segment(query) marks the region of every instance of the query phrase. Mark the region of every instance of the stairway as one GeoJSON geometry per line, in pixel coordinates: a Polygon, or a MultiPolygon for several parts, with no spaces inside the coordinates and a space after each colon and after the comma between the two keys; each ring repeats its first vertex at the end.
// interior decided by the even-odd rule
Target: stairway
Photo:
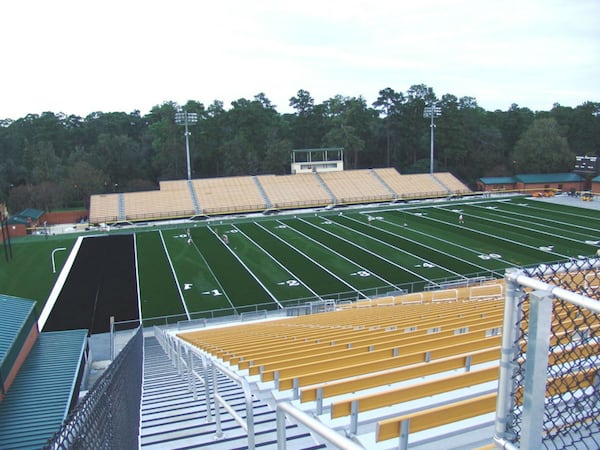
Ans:
{"type": "Polygon", "coordinates": [[[451,189],[450,189],[440,180],[432,173],[431,175],[430,173],[431,178],[449,194],[453,193],[452,192],[451,189]]]}
{"type": "Polygon", "coordinates": [[[382,177],[373,168],[369,169],[371,174],[381,183],[392,196],[396,200],[399,196],[382,177]]]}
{"type": "Polygon", "coordinates": [[[325,190],[329,196],[332,202],[332,204],[337,204],[337,199],[336,197],[319,174],[319,173],[315,171],[314,174],[320,184],[325,190]]]}
{"type": "Polygon", "coordinates": [[[191,198],[193,203],[194,209],[196,214],[200,214],[201,213],[201,209],[200,204],[197,197],[193,184],[191,180],[188,180],[187,183],[191,198]]]}
{"type": "Polygon", "coordinates": [[[264,201],[267,209],[273,208],[272,207],[272,203],[271,203],[269,198],[260,181],[256,175],[252,177],[257,188],[260,193],[260,194],[264,201]]]}
{"type": "Polygon", "coordinates": [[[123,193],[119,193],[118,196],[118,221],[122,221],[126,220],[126,212],[125,201],[125,197],[123,193]]]}
{"type": "MultiPolygon", "coordinates": [[[[204,395],[199,395],[195,400],[186,380],[179,374],[154,336],[146,336],[144,340],[144,358],[140,434],[140,449],[181,449],[208,448],[216,450],[243,449],[248,448],[247,434],[228,412],[221,408],[221,422],[223,433],[222,437],[217,436],[213,412],[211,421],[207,420],[208,413],[204,395]]],[[[266,402],[255,398],[253,404],[256,448],[265,449],[277,449],[276,416],[275,410],[266,402]]],[[[309,449],[328,448],[323,444],[318,444],[308,431],[289,421],[286,429],[287,449],[309,449]]],[[[235,383],[222,374],[217,382],[220,395],[225,398],[239,414],[243,414],[245,409],[243,390],[235,383]]],[[[204,393],[204,388],[198,380],[196,388],[198,393],[204,393]]],[[[212,401],[208,407],[213,408],[212,401]]]]}

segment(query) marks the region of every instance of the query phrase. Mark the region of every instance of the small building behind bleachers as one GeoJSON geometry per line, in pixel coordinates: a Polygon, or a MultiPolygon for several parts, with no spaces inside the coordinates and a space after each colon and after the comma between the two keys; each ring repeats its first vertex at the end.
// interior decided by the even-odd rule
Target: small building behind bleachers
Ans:
{"type": "Polygon", "coordinates": [[[591,179],[591,185],[590,190],[595,193],[600,193],[600,175],[597,176],[591,179]]]}
{"type": "Polygon", "coordinates": [[[578,174],[574,173],[549,173],[545,174],[518,174],[513,176],[501,177],[482,177],[477,182],[477,190],[482,191],[534,191],[559,190],[564,192],[568,192],[572,190],[580,191],[585,189],[585,179],[578,174]]]}

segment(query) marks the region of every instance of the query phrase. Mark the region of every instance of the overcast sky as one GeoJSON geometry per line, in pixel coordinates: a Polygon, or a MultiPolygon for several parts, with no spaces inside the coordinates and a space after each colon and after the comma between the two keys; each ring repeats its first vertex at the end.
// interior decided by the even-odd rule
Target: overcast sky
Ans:
{"type": "Polygon", "coordinates": [[[475,97],[479,105],[487,110],[507,110],[512,103],[535,110],[550,110],[554,103],[574,107],[586,101],[600,102],[600,0],[417,0],[413,1],[327,0],[216,0],[143,0],[32,0],[3,2],[0,12],[0,118],[16,118],[48,111],[85,116],[92,112],[139,111],[144,115],[154,106],[170,100],[181,104],[194,99],[207,105],[221,99],[227,108],[237,98],[251,99],[262,91],[281,113],[291,111],[288,100],[303,88],[319,103],[336,95],[364,97],[370,106],[384,87],[405,93],[413,84],[424,84],[433,88],[439,99],[445,94],[475,97]]]}

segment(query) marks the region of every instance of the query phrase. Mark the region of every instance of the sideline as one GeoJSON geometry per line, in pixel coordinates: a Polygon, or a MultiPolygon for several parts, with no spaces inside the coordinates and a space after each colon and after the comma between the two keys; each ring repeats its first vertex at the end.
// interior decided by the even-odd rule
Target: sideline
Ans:
{"type": "Polygon", "coordinates": [[[162,230],[158,230],[163,247],[166,256],[170,266],[172,274],[180,296],[181,301],[185,311],[188,320],[192,320],[186,304],[183,294],[181,290],[180,284],[167,248],[163,235],[162,230]]]}
{"type": "Polygon", "coordinates": [[[38,329],[41,333],[50,314],[61,291],[74,262],[82,242],[85,236],[79,236],[76,240],[67,259],[64,264],[58,277],[51,291],[40,315],[38,319],[38,329]]]}

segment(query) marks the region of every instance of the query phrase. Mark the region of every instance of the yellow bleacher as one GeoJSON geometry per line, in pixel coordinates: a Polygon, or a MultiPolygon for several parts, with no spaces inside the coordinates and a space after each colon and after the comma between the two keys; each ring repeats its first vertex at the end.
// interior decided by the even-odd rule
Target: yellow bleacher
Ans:
{"type": "MultiPolygon", "coordinates": [[[[392,168],[380,169],[353,170],[334,172],[321,172],[314,174],[272,175],[226,177],[190,180],[201,213],[209,215],[265,211],[269,202],[273,209],[286,209],[327,206],[335,202],[346,204],[390,201],[396,198],[403,199],[445,196],[451,193],[443,188],[444,184],[454,193],[468,192],[465,186],[448,173],[435,174],[443,184],[438,183],[430,174],[402,175],[392,168]],[[336,197],[334,201],[327,189],[336,197]],[[261,187],[266,197],[261,192],[261,187]]],[[[116,222],[122,213],[130,221],[192,216],[197,213],[188,179],[160,181],[160,190],[119,194],[106,194],[92,195],[90,201],[90,223],[116,222]],[[119,211],[119,195],[124,197],[124,212],[119,211]]]]}
{"type": "MultiPolygon", "coordinates": [[[[480,395],[439,406],[435,406],[411,413],[384,419],[377,423],[376,440],[378,442],[401,437],[403,422],[405,425],[405,433],[422,431],[451,423],[485,414],[490,414],[496,411],[496,392],[490,392],[480,395]]],[[[551,397],[569,392],[576,386],[576,389],[584,389],[595,386],[597,381],[598,371],[578,371],[546,379],[546,397],[551,397]]],[[[421,397],[432,395],[437,386],[433,382],[410,386],[411,389],[421,389],[421,397]]],[[[444,386],[458,386],[461,378],[467,375],[456,375],[445,380],[444,386]]],[[[390,395],[403,395],[408,399],[410,395],[415,398],[419,397],[418,392],[389,392],[390,395]]],[[[563,361],[573,361],[582,357],[581,355],[572,353],[563,361]]],[[[472,380],[473,384],[486,381],[482,370],[476,375],[482,378],[481,380],[472,380]]],[[[517,403],[522,404],[523,400],[522,389],[516,395],[517,403]]],[[[369,399],[366,403],[365,410],[378,401],[369,399]]],[[[337,414],[342,414],[346,405],[339,405],[337,414]]],[[[492,369],[498,371],[497,366],[492,369]]]]}
{"type": "MultiPolygon", "coordinates": [[[[378,442],[399,437],[403,428],[413,433],[466,419],[492,414],[496,406],[496,383],[498,378],[504,302],[504,284],[502,280],[494,280],[468,287],[394,296],[349,304],[330,312],[181,333],[179,337],[236,368],[242,375],[259,377],[261,383],[273,383],[274,389],[283,392],[291,390],[300,403],[323,419],[349,422],[349,434],[356,433],[360,414],[369,416],[364,426],[372,427],[373,439],[378,442]],[[422,402],[417,413],[406,405],[422,402]]],[[[595,343],[573,352],[567,343],[573,339],[572,333],[565,332],[554,337],[551,345],[555,350],[549,356],[550,361],[572,361],[598,353],[600,343],[595,343]]],[[[573,315],[568,306],[555,308],[553,322],[568,330],[581,330],[585,325],[584,317],[573,315]]],[[[547,390],[559,389],[559,384],[549,381],[547,390]]],[[[594,380],[580,380],[585,386],[594,380]]]]}
{"type": "Polygon", "coordinates": [[[104,194],[100,195],[93,195],[90,199],[90,217],[89,219],[90,223],[111,223],[118,220],[119,212],[119,194],[104,194]]]}
{"type": "Polygon", "coordinates": [[[238,177],[228,177],[191,180],[195,191],[202,213],[207,214],[232,213],[239,212],[260,211],[266,209],[266,204],[253,178],[249,176],[242,176],[238,177]]]}
{"type": "Polygon", "coordinates": [[[332,203],[332,199],[328,195],[326,191],[312,172],[311,174],[280,175],[262,175],[257,177],[265,192],[273,208],[280,209],[286,209],[325,206],[332,203]]]}
{"type": "Polygon", "coordinates": [[[375,171],[398,196],[398,198],[420,198],[440,196],[445,196],[449,194],[430,174],[399,174],[394,168],[375,169],[375,171]]]}
{"type": "Polygon", "coordinates": [[[323,172],[318,174],[336,198],[338,203],[356,203],[379,202],[392,200],[394,196],[369,169],[363,170],[323,172]]]}
{"type": "Polygon", "coordinates": [[[455,176],[448,172],[436,172],[433,176],[437,179],[453,193],[456,194],[462,194],[469,193],[472,191],[459,180],[455,176]]]}
{"type": "Polygon", "coordinates": [[[189,216],[194,214],[194,206],[189,192],[169,191],[149,191],[145,192],[134,192],[122,194],[124,199],[124,203],[127,220],[133,220],[189,216]]]}

